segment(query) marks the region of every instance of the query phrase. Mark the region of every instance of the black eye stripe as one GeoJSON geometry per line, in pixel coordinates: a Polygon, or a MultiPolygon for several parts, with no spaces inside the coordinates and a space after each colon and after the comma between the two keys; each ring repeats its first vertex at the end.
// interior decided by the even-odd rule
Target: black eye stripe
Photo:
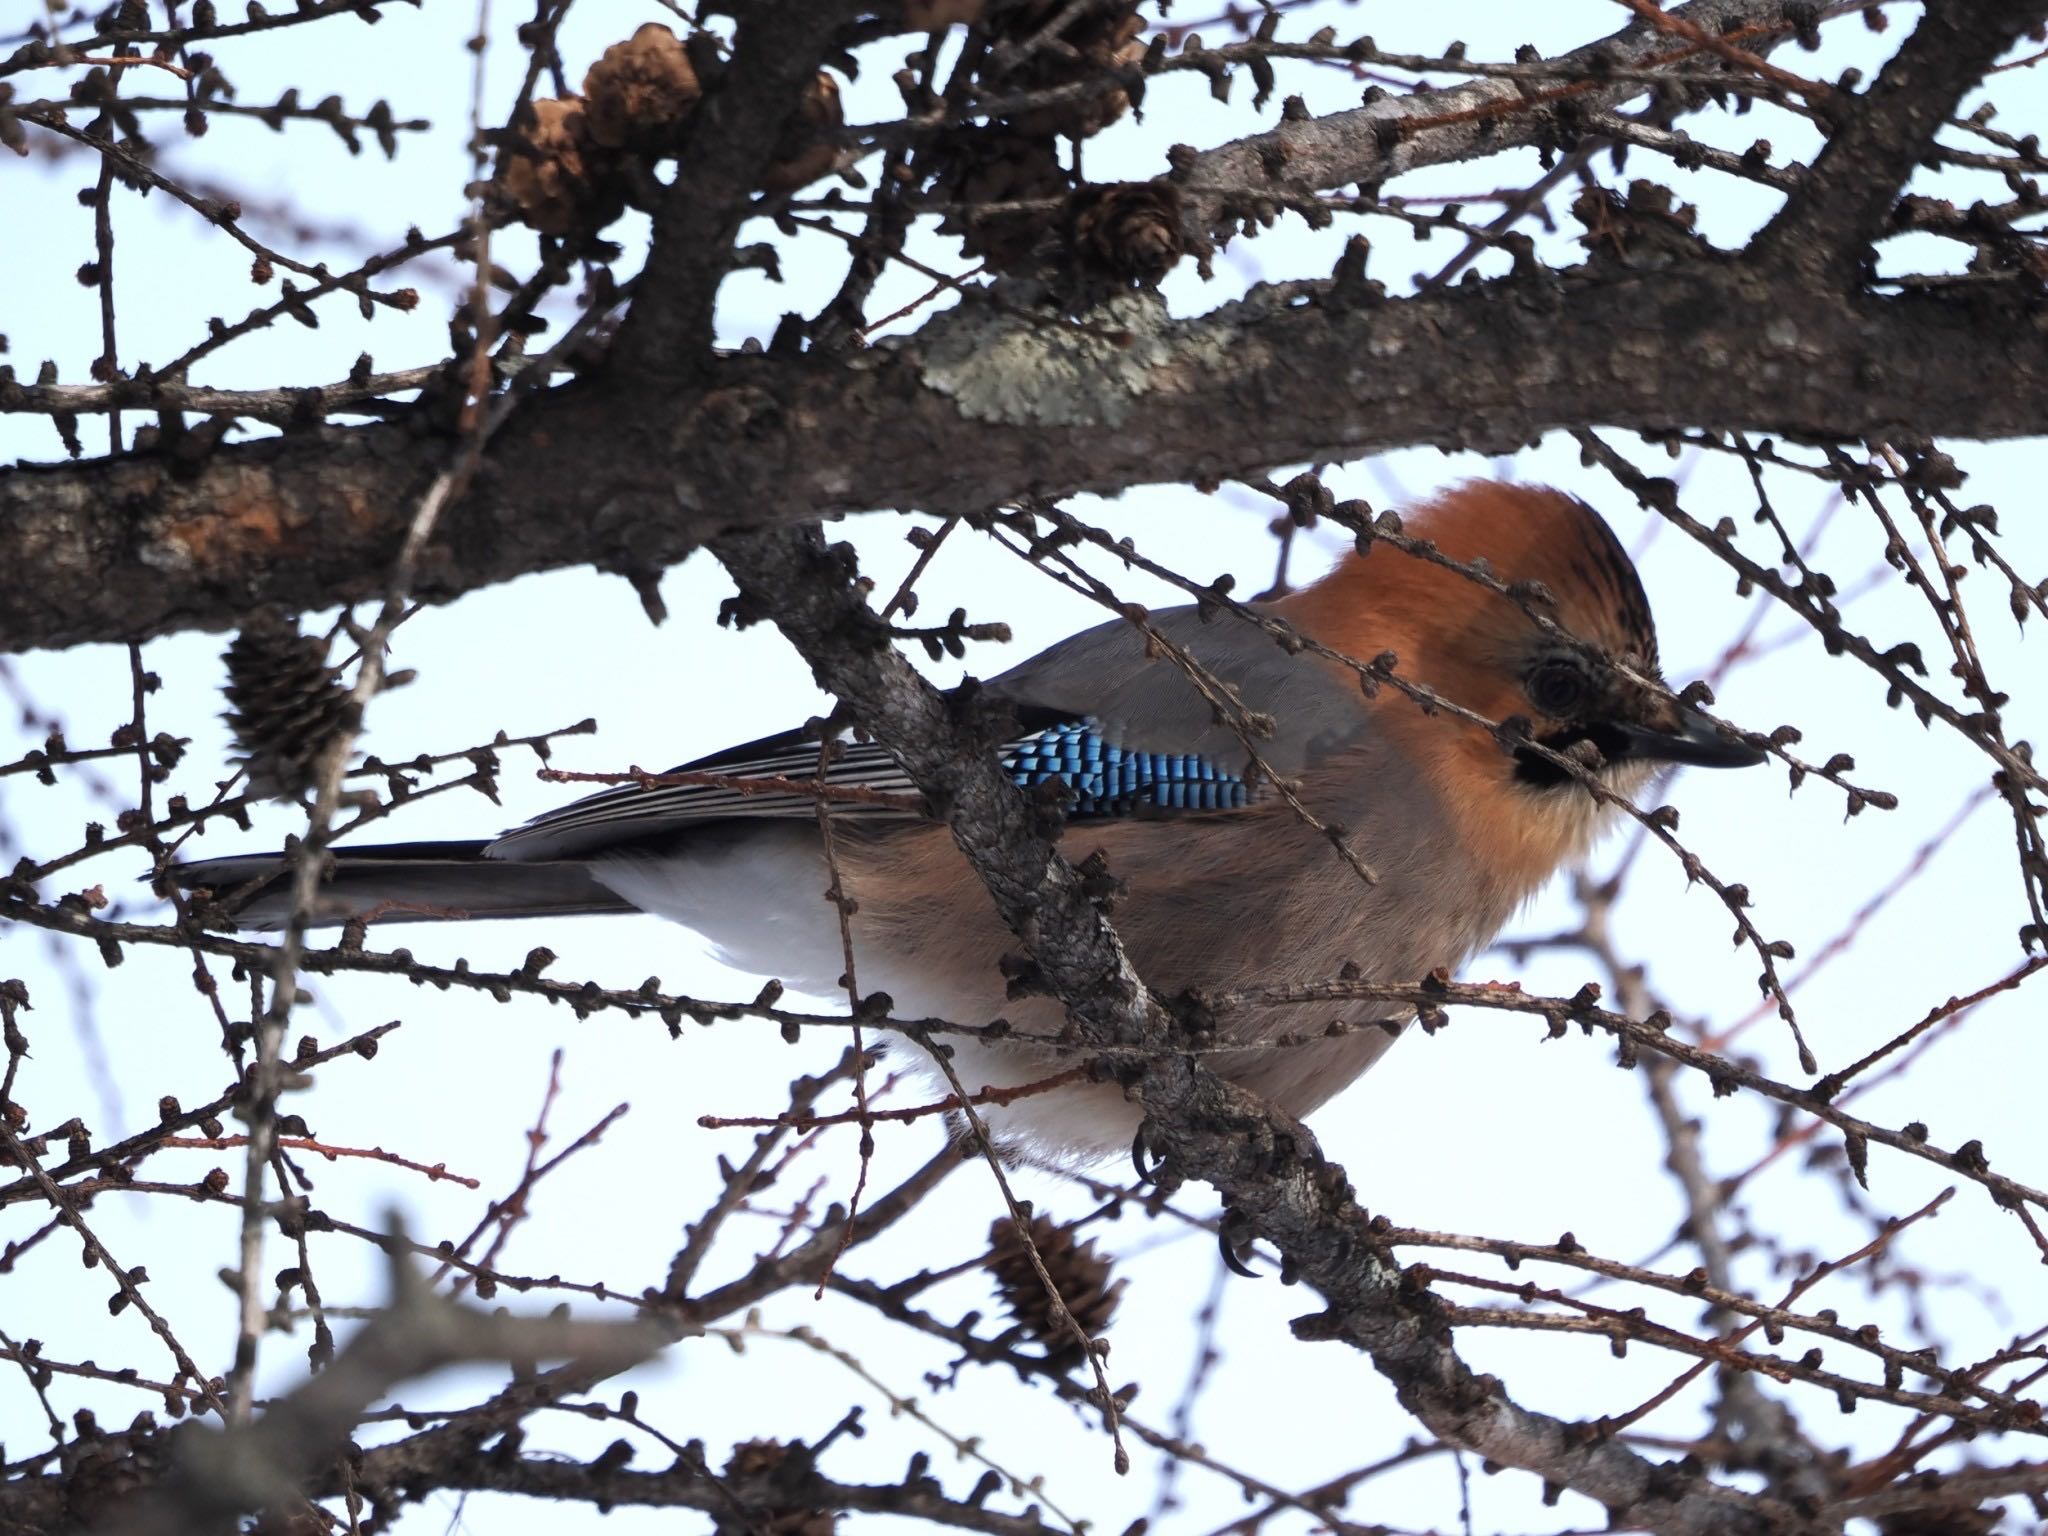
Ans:
{"type": "MultiPolygon", "coordinates": [[[[1580,727],[1573,727],[1536,738],[1544,748],[1562,754],[1581,742],[1590,741],[1610,764],[1623,760],[1627,753],[1627,738],[1610,726],[1595,723],[1580,727]]],[[[1549,759],[1525,748],[1519,748],[1515,753],[1514,775],[1518,782],[1534,787],[1548,789],[1575,783],[1573,775],[1549,759]]]]}

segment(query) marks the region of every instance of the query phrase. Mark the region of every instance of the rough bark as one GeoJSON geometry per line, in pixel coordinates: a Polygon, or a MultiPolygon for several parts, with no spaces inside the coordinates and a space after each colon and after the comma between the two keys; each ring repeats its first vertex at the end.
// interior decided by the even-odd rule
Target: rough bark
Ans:
{"type": "MultiPolygon", "coordinates": [[[[1133,295],[1090,317],[1089,328],[980,301],[932,322],[915,339],[853,358],[729,356],[671,394],[621,375],[568,387],[530,402],[503,431],[467,499],[446,515],[422,571],[421,595],[442,600],[529,572],[585,563],[638,574],[658,570],[717,534],[873,509],[973,510],[1020,494],[1113,493],[1135,485],[1225,477],[1310,459],[1342,459],[1416,442],[1500,453],[1556,428],[1595,423],[1655,432],[1706,427],[1845,439],[1906,425],[1923,434],[2002,439],[2048,431],[2048,312],[1996,292],[1843,296],[1792,285],[1737,260],[1705,252],[1671,270],[1539,274],[1358,308],[1328,287],[1270,293],[1195,320],[1169,321],[1155,301],[1133,295]]],[[[0,565],[15,576],[0,613],[0,651],[227,628],[258,605],[305,609],[376,594],[419,494],[447,460],[448,443],[401,425],[321,429],[224,449],[192,469],[147,456],[0,472],[0,565]]]]}

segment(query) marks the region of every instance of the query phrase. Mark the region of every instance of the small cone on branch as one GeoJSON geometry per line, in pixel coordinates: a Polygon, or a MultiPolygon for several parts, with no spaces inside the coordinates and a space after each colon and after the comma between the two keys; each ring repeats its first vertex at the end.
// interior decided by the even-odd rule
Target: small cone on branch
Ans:
{"type": "MultiPolygon", "coordinates": [[[[714,86],[721,68],[717,39],[705,32],[683,39],[660,23],[647,23],[626,40],[611,45],[585,74],[582,95],[537,99],[500,135],[496,186],[518,220],[545,235],[566,239],[595,235],[631,205],[646,207],[657,186],[647,168],[651,161],[687,154],[687,135],[708,82],[714,86]]],[[[838,160],[843,119],[837,80],[822,70],[811,80],[777,138],[761,184],[766,190],[791,190],[827,174],[838,160]]]]}
{"type": "Polygon", "coordinates": [[[703,92],[682,41],[667,26],[650,22],[640,27],[629,39],[612,45],[587,72],[583,83],[585,122],[591,141],[605,148],[657,155],[672,153],[679,147],[682,130],[703,92]]]}
{"type": "Polygon", "coordinates": [[[1662,269],[1697,255],[1704,245],[1695,231],[1697,209],[1678,201],[1670,188],[1639,178],[1624,192],[1590,185],[1577,196],[1569,211],[1587,230],[1580,240],[1589,251],[1589,262],[1613,261],[1629,267],[1662,269]]]}
{"type": "MultiPolygon", "coordinates": [[[[1057,1370],[1072,1370],[1086,1358],[1072,1330],[1056,1317],[1053,1304],[1012,1219],[1007,1213],[991,1224],[987,1264],[1001,1296],[1021,1330],[1044,1346],[1047,1363],[1057,1370]]],[[[1072,1230],[1034,1213],[1028,1222],[1032,1241],[1067,1310],[1092,1340],[1109,1326],[1126,1282],[1112,1278],[1111,1260],[1097,1252],[1092,1242],[1078,1241],[1072,1230]]]]}
{"type": "MultiPolygon", "coordinates": [[[[1146,49],[1138,39],[1145,26],[1134,0],[1104,1],[1068,21],[1054,36],[1036,44],[1012,68],[982,78],[984,90],[1006,94],[1046,90],[1094,79],[1109,71],[1133,67],[1142,61],[1146,49]]],[[[1101,90],[1021,112],[1007,120],[1016,131],[1027,134],[1063,134],[1078,139],[1096,134],[1121,117],[1131,104],[1126,90],[1104,83],[1101,90]]],[[[992,57],[1000,59],[1005,50],[1029,46],[1066,8],[1067,0],[1022,0],[987,15],[982,23],[991,36],[992,57]]]]}
{"type": "Polygon", "coordinates": [[[625,197],[616,154],[593,138],[583,98],[539,98],[530,104],[533,122],[510,129],[500,150],[499,180],[505,196],[517,211],[522,222],[542,233],[559,237],[578,231],[595,232],[623,212],[625,197]]]}
{"type": "MultiPolygon", "coordinates": [[[[784,1442],[770,1439],[755,1439],[735,1445],[723,1475],[736,1480],[780,1473],[790,1466],[792,1447],[784,1442]]],[[[798,1456],[798,1465],[802,1465],[802,1445],[795,1447],[798,1456]]]]}
{"type": "Polygon", "coordinates": [[[1074,193],[1067,208],[1069,248],[1086,264],[1150,286],[1160,281],[1185,252],[1179,192],[1170,183],[1140,182],[1083,187],[1074,193]]]}
{"type": "Polygon", "coordinates": [[[771,191],[790,191],[829,173],[839,156],[837,132],[844,122],[837,79],[821,70],[807,87],[794,112],[779,134],[769,168],[762,174],[762,188],[771,191]]]}
{"type": "Polygon", "coordinates": [[[223,655],[228,674],[223,694],[229,707],[225,717],[247,774],[251,794],[291,799],[312,788],[318,759],[335,737],[355,724],[356,712],[338,669],[327,665],[328,640],[299,634],[296,619],[264,614],[248,622],[223,655]]]}
{"type": "Polygon", "coordinates": [[[1069,191],[1069,174],[1061,164],[1052,137],[1027,138],[1001,129],[978,129],[949,136],[935,148],[935,156],[944,166],[934,185],[935,195],[953,205],[938,227],[941,233],[961,236],[964,252],[982,259],[995,271],[1012,271],[1032,265],[1032,256],[1055,224],[1056,205],[1069,191]],[[984,209],[987,204],[1047,203],[1045,208],[984,209]]]}
{"type": "Polygon", "coordinates": [[[835,1512],[820,1508],[786,1507],[799,1501],[794,1497],[815,1477],[815,1456],[805,1444],[755,1439],[735,1446],[723,1474],[724,1484],[734,1498],[730,1507],[714,1510],[714,1536],[833,1536],[839,1518],[835,1512]],[[756,1495],[762,1486],[781,1497],[765,1502],[756,1495]],[[772,1513],[756,1506],[764,1502],[782,1506],[772,1513]]]}

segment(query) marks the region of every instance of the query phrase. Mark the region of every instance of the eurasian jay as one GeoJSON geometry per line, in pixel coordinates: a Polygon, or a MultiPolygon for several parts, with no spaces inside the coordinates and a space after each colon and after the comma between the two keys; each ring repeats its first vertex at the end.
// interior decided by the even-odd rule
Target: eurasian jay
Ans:
{"type": "MultiPolygon", "coordinates": [[[[1100,849],[1125,887],[1111,918],[1140,976],[1162,994],[1330,980],[1350,965],[1366,979],[1408,983],[1472,958],[1559,868],[1580,858],[1616,813],[1555,761],[1384,685],[1368,697],[1355,670],[1277,641],[1234,616],[1184,607],[1152,611],[1147,623],[1273,723],[1257,754],[1373,871],[1369,882],[1251,766],[1246,739],[1134,625],[1121,617],[1062,641],[985,685],[1019,721],[1003,760],[1020,786],[1063,780],[1074,856],[1100,849]]],[[[1562,639],[1513,601],[1433,562],[1391,549],[1348,555],[1322,580],[1261,607],[1302,634],[1360,661],[1394,652],[1397,673],[1494,722],[1523,716],[1535,743],[1585,760],[1612,791],[1630,797],[1669,765],[1748,766],[1764,755],[1627,675],[1658,677],[1654,621],[1633,564],[1606,523],[1579,500],[1542,488],[1472,481],[1408,516],[1406,530],[1460,563],[1484,560],[1503,582],[1541,582],[1562,639]]],[[[488,841],[336,848],[316,922],[376,911],[378,921],[649,912],[696,930],[732,965],[825,998],[837,992],[844,958],[813,797],[694,784],[607,790],[488,841]]],[[[833,823],[863,992],[888,992],[899,1014],[981,1023],[1003,1016],[1021,1033],[1057,1034],[1062,1011],[1052,998],[1007,999],[1001,960],[1018,949],[944,825],[895,807],[835,802],[833,823]]],[[[1215,1070],[1304,1117],[1374,1064],[1402,1021],[1325,1036],[1344,1008],[1323,1003],[1245,1008],[1218,1018],[1215,1070]]],[[[1077,1084],[982,1111],[995,1134],[1031,1160],[1081,1163],[1131,1147],[1141,1114],[1113,1085],[1077,1084]]],[[[273,855],[213,859],[179,867],[180,884],[213,888],[240,926],[277,926],[287,914],[280,859],[273,855]]],[[[1038,1082],[1070,1064],[1035,1046],[955,1037],[954,1067],[969,1090],[1038,1082]]],[[[819,742],[796,730],[691,762],[694,773],[809,779],[817,774],[819,742]]],[[[844,742],[829,765],[827,783],[915,793],[880,747],[844,742]]],[[[1386,1006],[1352,1005],[1353,1023],[1373,1021],[1386,1006]]]]}

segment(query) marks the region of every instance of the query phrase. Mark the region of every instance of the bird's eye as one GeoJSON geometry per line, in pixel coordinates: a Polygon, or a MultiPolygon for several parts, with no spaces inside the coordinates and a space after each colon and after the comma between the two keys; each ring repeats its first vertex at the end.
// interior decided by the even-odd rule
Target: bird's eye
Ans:
{"type": "Polygon", "coordinates": [[[1564,659],[1552,659],[1539,664],[1527,678],[1527,694],[1539,712],[1554,718],[1564,718],[1572,715],[1584,702],[1591,686],[1584,670],[1575,662],[1564,659]]]}

